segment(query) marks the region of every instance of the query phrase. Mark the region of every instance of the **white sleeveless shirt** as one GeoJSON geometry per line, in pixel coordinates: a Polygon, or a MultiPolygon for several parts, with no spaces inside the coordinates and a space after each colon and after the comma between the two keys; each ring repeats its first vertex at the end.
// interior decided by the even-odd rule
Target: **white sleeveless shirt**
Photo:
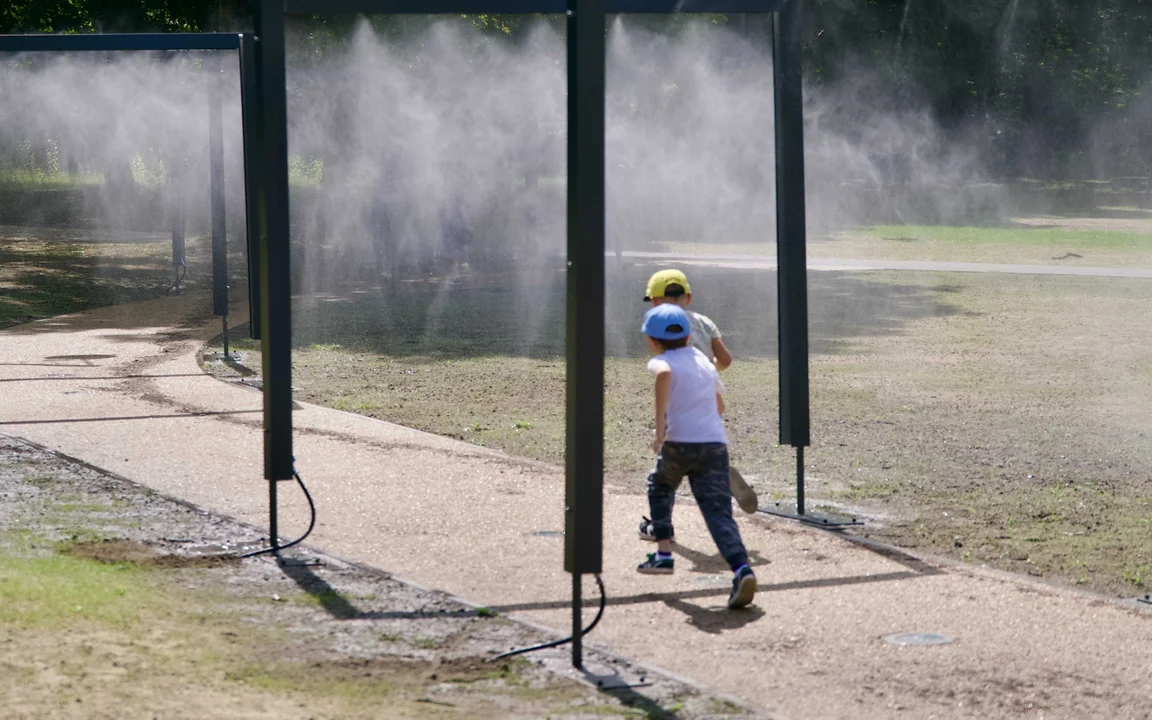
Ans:
{"type": "Polygon", "coordinates": [[[654,375],[665,367],[671,371],[670,391],[666,413],[666,426],[665,441],[692,443],[728,443],[722,419],[717,406],[716,395],[724,392],[724,386],[715,367],[709,359],[695,347],[690,346],[666,351],[650,360],[647,367],[654,375]]]}

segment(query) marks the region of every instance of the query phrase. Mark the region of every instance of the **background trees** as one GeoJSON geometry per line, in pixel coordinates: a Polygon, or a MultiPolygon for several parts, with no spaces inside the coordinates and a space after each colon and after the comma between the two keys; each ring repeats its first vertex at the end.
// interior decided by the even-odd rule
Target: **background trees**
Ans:
{"type": "MultiPolygon", "coordinates": [[[[807,0],[806,67],[811,91],[867,88],[867,95],[895,112],[928,113],[950,142],[971,146],[991,176],[1078,179],[1150,174],[1149,83],[1152,77],[1152,4],[1140,0],[807,0]]],[[[249,0],[10,0],[0,8],[0,32],[67,32],[236,30],[251,26],[249,0]]],[[[468,18],[478,35],[491,34],[514,40],[527,27],[523,18],[488,15],[468,18]]],[[[312,41],[320,53],[350,35],[351,17],[325,23],[312,41]]],[[[383,35],[403,35],[412,21],[408,18],[379,16],[371,24],[383,35]]],[[[856,119],[843,103],[839,111],[846,133],[856,119]]],[[[715,24],[746,23],[745,18],[714,17],[715,24]]]]}

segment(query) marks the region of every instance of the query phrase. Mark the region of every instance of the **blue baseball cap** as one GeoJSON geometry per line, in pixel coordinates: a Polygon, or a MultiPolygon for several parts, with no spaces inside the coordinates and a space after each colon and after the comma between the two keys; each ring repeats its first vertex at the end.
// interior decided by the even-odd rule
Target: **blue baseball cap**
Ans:
{"type": "Polygon", "coordinates": [[[652,308],[645,313],[641,329],[644,334],[655,339],[664,340],[677,340],[690,336],[690,326],[687,314],[680,306],[670,303],[665,303],[652,308]]]}

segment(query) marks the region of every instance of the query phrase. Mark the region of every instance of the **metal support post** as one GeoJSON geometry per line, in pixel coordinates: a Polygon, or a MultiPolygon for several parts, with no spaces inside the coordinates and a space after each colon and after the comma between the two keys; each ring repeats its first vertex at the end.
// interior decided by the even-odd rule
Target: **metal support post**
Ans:
{"type": "Polygon", "coordinates": [[[204,65],[208,73],[207,88],[209,115],[209,164],[212,254],[213,298],[213,314],[224,318],[225,357],[227,357],[227,318],[229,307],[228,289],[227,250],[222,102],[222,70],[219,56],[212,54],[205,58],[204,65]]]}
{"type": "Polygon", "coordinates": [[[257,49],[257,39],[252,35],[244,35],[241,39],[239,58],[240,67],[245,187],[247,269],[250,328],[250,337],[256,341],[262,338],[260,239],[265,233],[262,211],[262,169],[264,146],[264,122],[261,103],[262,91],[260,65],[261,59],[257,49]]]}
{"type": "Polygon", "coordinates": [[[796,498],[797,510],[797,515],[801,516],[805,516],[805,486],[804,463],[804,446],[795,447],[796,454],[797,500],[796,498]]]}
{"type": "Polygon", "coordinates": [[[179,293],[181,283],[186,272],[185,213],[184,181],[184,169],[174,162],[175,167],[169,180],[169,194],[171,225],[172,267],[174,275],[172,288],[171,292],[179,293]]]}
{"type": "Polygon", "coordinates": [[[778,289],[780,444],[789,444],[799,449],[810,444],[808,349],[808,328],[803,127],[801,74],[801,0],[781,0],[774,18],[774,39],[773,43],[775,92],[778,289]]]}
{"type": "Polygon", "coordinates": [[[565,569],[573,575],[573,666],[582,667],[581,574],[602,572],[603,483],[603,448],[605,317],[605,42],[606,20],[603,0],[569,0],[567,24],[568,120],[567,276],[566,327],[566,462],[565,569]]]}
{"type": "Polygon", "coordinates": [[[572,647],[573,667],[582,669],[582,648],[583,630],[582,609],[583,605],[582,598],[582,573],[572,572],[572,647]]]}
{"type": "Polygon", "coordinates": [[[291,368],[291,284],[289,260],[289,205],[285,46],[285,21],[282,0],[258,0],[256,23],[260,60],[260,111],[264,120],[262,154],[261,215],[264,221],[259,242],[260,253],[263,371],[265,476],[269,483],[271,544],[278,547],[276,492],[276,482],[293,478],[291,368]]]}

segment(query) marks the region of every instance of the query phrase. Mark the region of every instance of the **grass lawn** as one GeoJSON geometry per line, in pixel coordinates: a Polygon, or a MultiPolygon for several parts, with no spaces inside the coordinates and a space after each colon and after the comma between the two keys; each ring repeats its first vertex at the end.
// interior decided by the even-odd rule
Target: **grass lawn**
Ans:
{"type": "MultiPolygon", "coordinates": [[[[239,561],[212,543],[221,536],[254,538],[244,528],[153,496],[150,492],[6,442],[0,467],[0,488],[7,512],[0,515],[0,690],[5,702],[0,717],[100,719],[125,718],[389,718],[544,718],[573,711],[594,718],[646,715],[643,708],[664,709],[653,700],[613,695],[537,669],[523,658],[489,663],[492,648],[523,643],[524,632],[504,618],[476,613],[373,573],[314,565],[310,571],[286,569],[258,560],[239,561]]],[[[723,707],[717,700],[684,698],[693,705],[723,707]]]]}
{"type": "MultiPolygon", "coordinates": [[[[163,296],[173,283],[170,233],[0,226],[0,328],[107,305],[144,300],[163,296]]],[[[189,235],[186,239],[187,272],[181,288],[194,289],[211,286],[210,243],[207,238],[189,235]]],[[[242,253],[230,258],[230,266],[235,270],[245,267],[242,253]]]]}
{"type": "MultiPolygon", "coordinates": [[[[975,227],[896,225],[860,228],[809,239],[808,254],[814,258],[833,258],[906,260],[1112,267],[1152,268],[1152,216],[1133,211],[1134,217],[1092,219],[1080,218],[1021,218],[1005,226],[975,227]]],[[[652,248],[658,251],[697,254],[775,255],[773,244],[663,243],[652,248]]]]}
{"type": "MultiPolygon", "coordinates": [[[[1152,288],[1147,281],[1094,278],[931,273],[811,273],[811,313],[813,446],[807,453],[810,503],[846,506],[870,519],[864,533],[901,545],[1125,595],[1152,588],[1152,410],[1152,288]]],[[[521,298],[508,287],[465,286],[379,294],[375,291],[301,300],[295,327],[294,381],[299,398],[559,464],[563,457],[562,293],[555,288],[521,298]]],[[[734,460],[761,492],[786,499],[793,493],[793,452],[775,445],[778,434],[774,275],[760,271],[696,268],[691,274],[700,307],[724,329],[737,362],[723,374],[729,389],[728,424],[734,460]]],[[[608,346],[617,350],[606,362],[606,468],[612,481],[640,492],[650,464],[651,390],[639,344],[628,342],[643,306],[632,291],[652,267],[618,268],[608,299],[608,346]]]]}
{"type": "MultiPolygon", "coordinates": [[[[466,664],[446,661],[441,667],[395,655],[327,661],[300,661],[310,653],[292,624],[301,610],[273,612],[268,605],[316,605],[319,601],[306,594],[237,596],[220,572],[162,569],[139,563],[84,557],[90,547],[51,543],[35,536],[0,534],[0,635],[5,641],[0,652],[7,717],[153,717],[287,717],[378,718],[448,717],[443,711],[465,711],[469,717],[542,717],[577,702],[596,718],[628,714],[627,708],[586,697],[593,693],[566,681],[532,682],[522,676],[523,661],[486,665],[481,658],[466,664]],[[455,685],[451,703],[428,699],[438,672],[443,682],[455,685]]],[[[110,547],[133,545],[120,540],[94,548],[107,557],[110,547]]],[[[439,641],[424,639],[432,647],[440,647],[439,641]]]]}

